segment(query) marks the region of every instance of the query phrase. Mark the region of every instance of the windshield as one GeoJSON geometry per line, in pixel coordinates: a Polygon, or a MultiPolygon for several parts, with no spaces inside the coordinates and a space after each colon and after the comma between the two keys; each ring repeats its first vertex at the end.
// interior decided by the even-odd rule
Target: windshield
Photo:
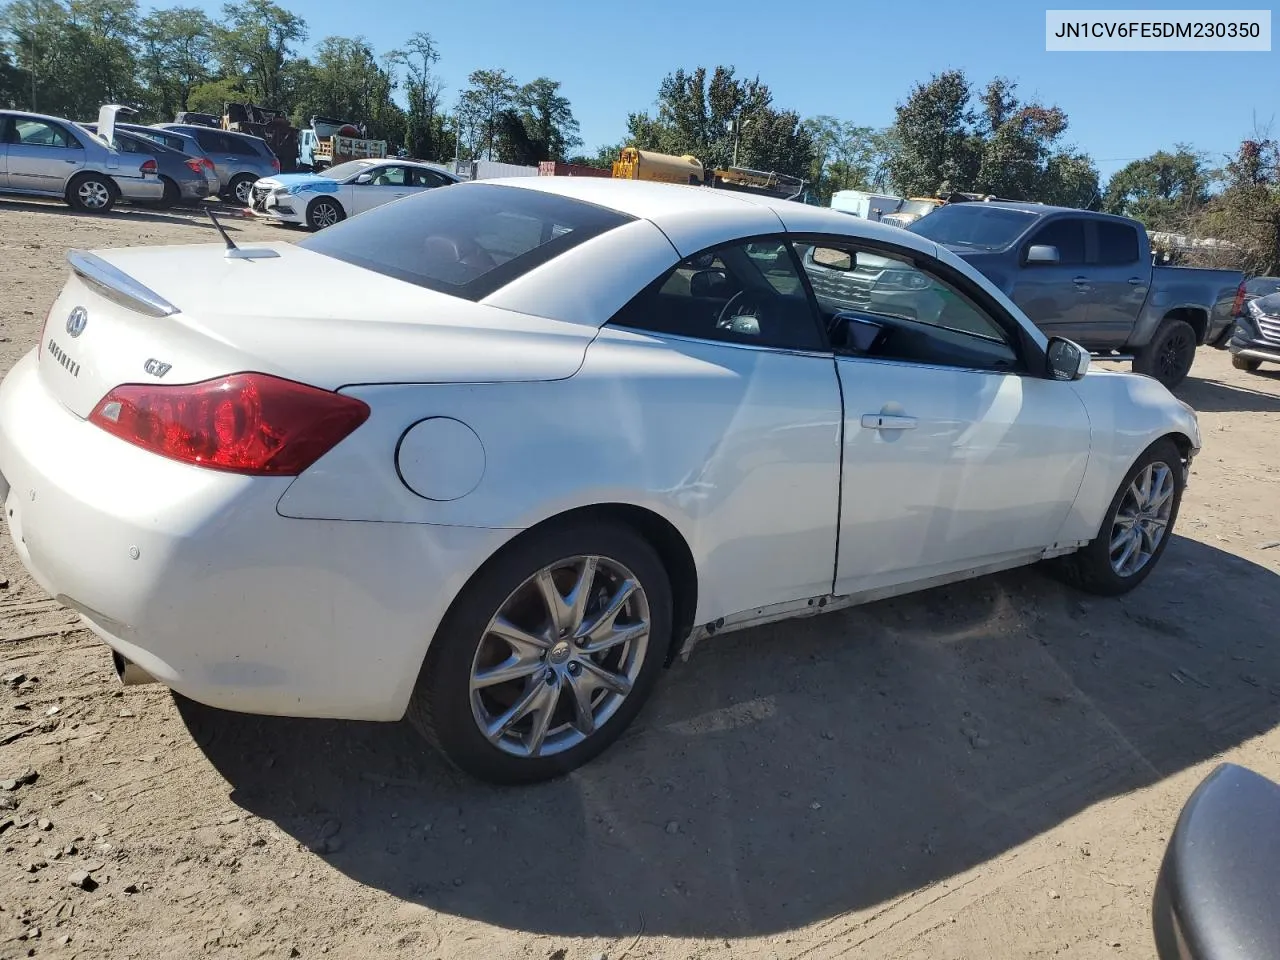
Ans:
{"type": "Polygon", "coordinates": [[[365,160],[352,160],[328,168],[322,171],[318,171],[318,175],[341,181],[351,177],[374,165],[375,161],[365,160]]]}
{"type": "Polygon", "coordinates": [[[531,270],[583,242],[630,221],[635,218],[593,204],[537,190],[490,184],[464,184],[445,190],[431,190],[365,212],[302,240],[299,246],[396,279],[471,300],[479,300],[531,270]]]}
{"type": "Polygon", "coordinates": [[[898,214],[909,214],[921,217],[925,216],[936,210],[938,205],[926,201],[916,200],[906,200],[896,212],[898,214]]]}
{"type": "Polygon", "coordinates": [[[1259,298],[1266,297],[1280,292],[1280,278],[1266,277],[1260,277],[1249,280],[1246,284],[1246,295],[1259,298]]]}
{"type": "Polygon", "coordinates": [[[945,246],[959,246],[985,250],[996,250],[1007,246],[1025,231],[1036,219],[1036,214],[1030,212],[990,206],[984,203],[961,203],[944,206],[911,224],[905,229],[945,246]]]}

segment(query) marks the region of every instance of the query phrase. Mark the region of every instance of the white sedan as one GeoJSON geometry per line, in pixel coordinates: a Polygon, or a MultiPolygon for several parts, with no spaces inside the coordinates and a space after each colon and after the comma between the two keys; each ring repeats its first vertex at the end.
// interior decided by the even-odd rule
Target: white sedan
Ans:
{"type": "Polygon", "coordinates": [[[1072,342],[1046,338],[983,276],[921,236],[814,207],[712,189],[592,178],[541,177],[464,184],[388,205],[292,244],[235,250],[203,245],[76,252],[39,344],[0,384],[0,472],[12,542],[35,579],[102,636],[124,678],[154,679],[193,699],[225,709],[271,714],[411,722],[458,767],[494,782],[532,781],[565,773],[604,749],[631,722],[666,665],[700,638],[1047,560],[1085,590],[1118,595],[1142,583],[1167,548],[1199,435],[1195,413],[1151,377],[1098,371],[1072,342]]]}
{"type": "Polygon", "coordinates": [[[320,229],[331,226],[349,217],[397,199],[460,182],[460,178],[442,168],[425,163],[403,160],[353,160],[316,173],[281,174],[257,180],[250,189],[249,208],[252,213],[280,222],[320,229]]]}

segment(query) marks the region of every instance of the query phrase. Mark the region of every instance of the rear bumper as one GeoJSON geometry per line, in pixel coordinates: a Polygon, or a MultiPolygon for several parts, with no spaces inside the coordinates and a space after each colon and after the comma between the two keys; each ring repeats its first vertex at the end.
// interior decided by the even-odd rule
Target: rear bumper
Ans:
{"type": "Polygon", "coordinates": [[[402,716],[431,638],[448,605],[471,573],[510,535],[501,531],[408,524],[300,520],[281,517],[275,507],[290,479],[243,477],[171,462],[112,437],[66,410],[43,386],[33,350],[0,382],[0,485],[8,528],[20,561],[47,592],[75,610],[110,647],[177,692],[212,706],[251,713],[393,721],[402,716]]]}
{"type": "Polygon", "coordinates": [[[181,197],[188,200],[200,200],[211,196],[214,191],[206,178],[184,180],[179,184],[181,197]]]}

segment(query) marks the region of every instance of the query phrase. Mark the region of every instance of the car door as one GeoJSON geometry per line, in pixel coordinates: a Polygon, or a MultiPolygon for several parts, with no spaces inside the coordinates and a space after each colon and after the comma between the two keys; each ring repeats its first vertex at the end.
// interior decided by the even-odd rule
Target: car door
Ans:
{"type": "Polygon", "coordinates": [[[1133,225],[1120,220],[1098,218],[1089,220],[1089,268],[1090,284],[1093,289],[1090,299],[1087,341],[1092,349],[1120,348],[1125,345],[1146,301],[1152,269],[1150,264],[1141,262],[1139,238],[1133,225]]]}
{"type": "Polygon", "coordinates": [[[85,167],[86,153],[84,145],[62,124],[36,117],[18,115],[13,117],[8,133],[8,188],[18,190],[27,190],[60,196],[71,176],[85,167]]]}
{"type": "Polygon", "coordinates": [[[0,190],[8,186],[7,167],[9,126],[12,120],[8,115],[0,114],[0,190]]]}
{"type": "Polygon", "coordinates": [[[964,570],[1015,561],[1052,545],[1071,508],[1088,459],[1091,434],[1085,408],[1070,384],[1038,376],[1045,359],[1031,336],[1019,331],[1018,322],[961,273],[911,251],[880,247],[873,252],[829,236],[815,241],[815,258],[826,268],[865,273],[858,261],[868,259],[876,276],[856,311],[816,295],[835,342],[836,365],[844,399],[840,522],[835,593],[846,594],[923,581],[964,570]]]}
{"type": "Polygon", "coordinates": [[[212,163],[221,185],[225,188],[239,170],[241,160],[233,151],[233,146],[229,139],[223,132],[210,128],[191,131],[191,134],[212,163]]]}
{"type": "Polygon", "coordinates": [[[409,195],[412,191],[408,169],[403,165],[390,164],[373,167],[365,173],[372,178],[368,183],[358,183],[351,185],[351,214],[360,213],[396,199],[409,195]]]}
{"type": "Polygon", "coordinates": [[[1033,323],[1049,336],[1061,336],[1083,342],[1087,340],[1088,314],[1093,295],[1086,259],[1085,219],[1067,215],[1051,217],[1020,243],[1017,279],[1011,297],[1033,323]],[[1055,247],[1059,260],[1055,263],[1027,262],[1029,248],[1037,245],[1055,247]]]}
{"type": "Polygon", "coordinates": [[[784,239],[723,244],[689,257],[650,284],[608,322],[592,345],[588,363],[592,370],[629,370],[625,376],[614,375],[619,393],[618,410],[636,418],[635,423],[618,423],[619,430],[635,430],[635,437],[661,436],[670,453],[651,465],[656,477],[671,463],[689,463],[686,474],[662,480],[697,530],[696,552],[707,559],[699,571],[699,592],[709,609],[737,612],[826,595],[831,588],[838,521],[840,394],[832,359],[784,239]]]}

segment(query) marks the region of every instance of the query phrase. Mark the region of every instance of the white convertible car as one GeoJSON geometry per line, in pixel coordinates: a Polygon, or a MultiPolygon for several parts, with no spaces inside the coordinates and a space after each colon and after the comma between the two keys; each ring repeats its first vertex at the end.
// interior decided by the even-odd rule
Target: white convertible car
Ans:
{"type": "Polygon", "coordinates": [[[1046,339],[989,281],[921,236],[811,206],[710,189],[591,178],[548,177],[463,184],[390,204],[303,239],[240,250],[198,244],[71,253],[69,279],[49,314],[39,347],[15,364],[0,386],[0,488],[14,545],[34,578],[104,638],[123,677],[158,680],[191,699],[240,712],[412,722],[458,767],[494,782],[530,781],[565,773],[604,749],[636,715],[665,665],[699,638],[1047,560],[1085,590],[1118,595],[1145,580],[1167,547],[1199,435],[1195,413],[1150,377],[1093,370],[1076,344],[1046,339]]]}

